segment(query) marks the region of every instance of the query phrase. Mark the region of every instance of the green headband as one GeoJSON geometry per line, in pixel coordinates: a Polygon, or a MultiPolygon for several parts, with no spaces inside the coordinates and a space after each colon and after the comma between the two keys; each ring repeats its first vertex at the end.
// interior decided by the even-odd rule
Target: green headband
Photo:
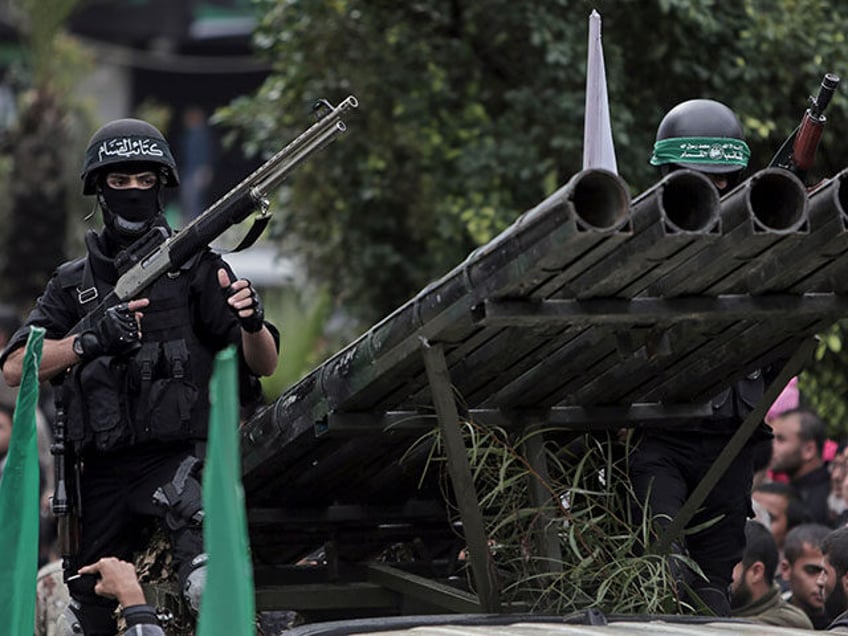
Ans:
{"type": "Polygon", "coordinates": [[[746,167],[750,156],[750,149],[744,141],[733,138],[711,137],[677,137],[660,140],[655,143],[653,154],[650,160],[651,165],[658,166],[668,164],[687,164],[687,163],[746,167]]]}

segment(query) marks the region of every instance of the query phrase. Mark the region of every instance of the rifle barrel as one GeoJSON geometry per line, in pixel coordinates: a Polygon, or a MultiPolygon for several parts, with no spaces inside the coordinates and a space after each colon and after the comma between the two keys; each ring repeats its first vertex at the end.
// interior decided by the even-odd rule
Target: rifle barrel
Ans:
{"type": "Polygon", "coordinates": [[[69,331],[69,335],[83,331],[111,305],[131,299],[168,271],[174,271],[188,261],[191,256],[216,239],[230,227],[244,220],[258,208],[265,214],[268,194],[310,156],[331,142],[347,128],[341,118],[345,111],[358,107],[358,100],[352,94],[335,107],[321,99],[316,105],[328,110],[314,123],[209,207],[184,228],[148,252],[140,252],[144,255],[118,279],[113,291],[73,328],[69,331]]]}
{"type": "Polygon", "coordinates": [[[830,102],[840,81],[840,77],[832,73],[827,73],[823,78],[820,87],[818,95],[812,99],[812,105],[810,110],[811,116],[821,120],[824,111],[830,102]]]}

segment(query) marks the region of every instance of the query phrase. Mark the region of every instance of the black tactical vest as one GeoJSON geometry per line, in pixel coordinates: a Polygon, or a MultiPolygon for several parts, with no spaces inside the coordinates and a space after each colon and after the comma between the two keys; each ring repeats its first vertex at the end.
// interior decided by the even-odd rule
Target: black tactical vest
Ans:
{"type": "MultiPolygon", "coordinates": [[[[82,452],[93,450],[106,452],[150,441],[201,440],[206,438],[209,410],[207,388],[212,373],[215,351],[201,345],[192,327],[190,284],[200,258],[194,258],[175,275],[168,274],[159,278],[144,294],[151,302],[143,311],[141,349],[132,356],[103,356],[75,366],[62,387],[68,421],[68,436],[82,452]]],[[[111,291],[112,286],[94,278],[86,257],[61,266],[57,274],[63,289],[75,305],[80,318],[92,310],[98,300],[111,291]]]]}

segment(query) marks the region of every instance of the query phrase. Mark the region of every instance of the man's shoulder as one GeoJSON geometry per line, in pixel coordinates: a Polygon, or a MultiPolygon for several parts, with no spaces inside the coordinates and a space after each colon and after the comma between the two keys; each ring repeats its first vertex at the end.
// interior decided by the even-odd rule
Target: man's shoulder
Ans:
{"type": "Polygon", "coordinates": [[[796,479],[791,481],[791,485],[798,490],[810,490],[822,488],[830,489],[830,473],[826,465],[822,465],[796,479]]]}
{"type": "Polygon", "coordinates": [[[841,614],[834,619],[826,628],[827,631],[835,632],[840,633],[848,633],[848,611],[841,614]]]}
{"type": "Polygon", "coordinates": [[[773,609],[767,612],[774,620],[771,624],[779,626],[793,627],[807,629],[813,629],[813,623],[804,611],[788,602],[780,597],[778,602],[773,609]]]}
{"type": "Polygon", "coordinates": [[[86,258],[83,256],[63,263],[58,266],[55,271],[55,276],[61,286],[65,288],[78,285],[82,281],[86,258]]]}
{"type": "Polygon", "coordinates": [[[780,594],[778,586],[775,584],[767,594],[743,607],[735,609],[732,613],[734,617],[744,618],[768,625],[800,628],[807,629],[814,629],[811,620],[802,610],[787,602],[780,594]]]}

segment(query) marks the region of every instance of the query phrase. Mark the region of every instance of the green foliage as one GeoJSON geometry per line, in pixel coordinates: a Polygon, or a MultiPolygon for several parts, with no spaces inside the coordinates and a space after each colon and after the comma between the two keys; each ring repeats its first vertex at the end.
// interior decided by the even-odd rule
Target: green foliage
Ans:
{"type": "Polygon", "coordinates": [[[80,206],[78,169],[82,138],[90,130],[88,110],[73,94],[80,79],[90,68],[91,56],[73,39],[62,32],[61,25],[74,7],[76,0],[19,0],[9,3],[9,15],[26,38],[26,68],[20,75],[27,78],[28,85],[19,97],[17,122],[3,135],[0,162],[3,167],[0,189],[8,203],[0,207],[0,217],[5,228],[3,258],[0,268],[3,274],[0,291],[5,299],[24,313],[44,287],[52,271],[64,258],[67,229],[79,224],[80,206]]]}
{"type": "MultiPolygon", "coordinates": [[[[683,565],[699,572],[693,561],[680,555],[662,556],[644,551],[644,546],[656,539],[648,521],[633,521],[630,505],[634,496],[628,485],[625,449],[606,438],[578,436],[566,444],[552,443],[543,444],[546,470],[541,470],[538,462],[529,462],[528,443],[562,436],[562,432],[538,430],[520,436],[466,422],[464,436],[475,487],[478,494],[504,601],[515,608],[544,613],[560,614],[594,607],[608,613],[666,614],[693,613],[693,608],[678,597],[679,587],[672,572],[683,565]],[[552,534],[562,556],[553,559],[539,543],[546,534],[552,534]],[[528,494],[536,483],[541,486],[545,502],[531,500],[528,494]]],[[[435,444],[430,466],[442,466],[445,459],[438,432],[434,431],[435,444]]],[[[441,471],[447,500],[451,501],[445,471],[441,471]]]]}
{"type": "Polygon", "coordinates": [[[19,11],[19,23],[29,42],[34,87],[59,93],[66,93],[73,87],[73,83],[77,78],[73,72],[68,73],[67,69],[77,66],[79,49],[65,37],[61,33],[62,26],[77,4],[79,0],[17,0],[10,3],[13,9],[19,11]]]}
{"type": "MultiPolygon", "coordinates": [[[[319,159],[304,166],[293,179],[276,233],[305,256],[311,274],[330,285],[331,293],[367,324],[386,315],[425,285],[461,262],[472,248],[487,241],[581,168],[588,15],[596,7],[603,17],[603,40],[614,134],[620,170],[635,194],[648,188],[658,177],[647,161],[658,120],[676,102],[695,97],[714,97],[735,107],[746,127],[754,155],[752,170],[763,167],[797,123],[825,71],[839,71],[848,16],[836,3],[817,0],[750,0],[720,4],[715,0],[552,0],[457,2],[426,0],[404,3],[350,0],[317,3],[304,0],[256,0],[261,23],[254,37],[258,48],[275,69],[257,95],[240,99],[220,113],[220,119],[240,129],[249,152],[270,154],[307,125],[311,103],[321,97],[336,101],[355,93],[362,107],[349,117],[350,132],[319,159]]],[[[848,163],[848,147],[835,143],[845,120],[846,102],[837,97],[831,107],[817,176],[828,176],[848,163]]]]}
{"type": "Polygon", "coordinates": [[[292,288],[262,290],[262,297],[268,319],[280,328],[281,344],[281,361],[273,375],[262,379],[263,391],[267,397],[271,399],[281,394],[284,389],[292,385],[335,349],[341,343],[328,341],[324,333],[326,324],[332,308],[331,298],[325,289],[308,292],[300,292],[292,288]]]}
{"type": "Polygon", "coordinates": [[[841,442],[848,442],[848,360],[845,343],[848,338],[848,321],[844,320],[835,324],[827,331],[821,334],[815,354],[815,362],[799,376],[799,387],[803,401],[807,403],[826,421],[828,437],[841,442]]]}

